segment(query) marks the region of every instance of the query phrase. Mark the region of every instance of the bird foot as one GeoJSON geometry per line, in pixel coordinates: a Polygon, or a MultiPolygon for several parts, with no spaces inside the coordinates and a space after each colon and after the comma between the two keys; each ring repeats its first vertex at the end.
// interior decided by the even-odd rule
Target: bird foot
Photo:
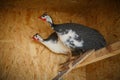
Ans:
{"type": "Polygon", "coordinates": [[[69,66],[72,66],[72,63],[77,59],[79,58],[77,57],[73,57],[75,58],[69,59],[65,62],[60,64],[59,69],[59,71],[62,71],[67,69],[71,67],[69,66]]]}
{"type": "Polygon", "coordinates": [[[61,71],[65,70],[69,68],[68,66],[70,63],[71,62],[67,60],[66,62],[59,64],[59,71],[61,71]]]}

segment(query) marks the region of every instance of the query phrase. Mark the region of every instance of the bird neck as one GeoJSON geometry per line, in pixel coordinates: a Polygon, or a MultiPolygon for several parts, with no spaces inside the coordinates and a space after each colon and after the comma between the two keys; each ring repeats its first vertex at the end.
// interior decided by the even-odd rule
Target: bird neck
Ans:
{"type": "Polygon", "coordinates": [[[51,17],[49,16],[47,16],[47,20],[46,20],[50,25],[53,30],[55,26],[54,27],[54,23],[51,17]]]}
{"type": "Polygon", "coordinates": [[[44,40],[39,36],[38,40],[39,42],[43,42],[44,40]]]}
{"type": "Polygon", "coordinates": [[[50,24],[51,28],[54,24],[53,22],[48,21],[48,23],[50,24]]]}
{"type": "Polygon", "coordinates": [[[54,30],[55,24],[54,25],[53,21],[48,21],[48,22],[53,30],[54,30]]]}
{"type": "Polygon", "coordinates": [[[46,20],[50,25],[53,24],[52,18],[49,16],[47,16],[46,20]]]}

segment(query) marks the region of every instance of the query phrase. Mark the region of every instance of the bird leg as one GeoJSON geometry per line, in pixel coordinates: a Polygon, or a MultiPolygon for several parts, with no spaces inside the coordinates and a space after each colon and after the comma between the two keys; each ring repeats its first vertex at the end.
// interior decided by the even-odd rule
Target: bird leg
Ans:
{"type": "Polygon", "coordinates": [[[91,55],[94,54],[95,50],[91,50],[86,52],[78,58],[72,62],[68,64],[68,68],[65,70],[59,71],[58,74],[51,80],[57,80],[61,79],[64,75],[68,74],[71,70],[75,69],[77,65],[78,66],[80,64],[91,55]]]}
{"type": "Polygon", "coordinates": [[[59,64],[62,65],[63,65],[70,62],[72,59],[72,53],[70,52],[67,54],[68,58],[66,62],[59,64]]]}
{"type": "Polygon", "coordinates": [[[68,62],[71,62],[72,60],[72,53],[70,51],[68,54],[68,60],[64,63],[68,62]]]}
{"type": "Polygon", "coordinates": [[[83,55],[81,52],[80,55],[76,56],[73,57],[71,52],[70,52],[67,54],[68,58],[66,62],[60,64],[60,66],[59,70],[62,71],[60,70],[65,70],[69,68],[70,68],[72,62],[73,62],[79,58],[79,57],[83,55]]]}
{"type": "Polygon", "coordinates": [[[69,65],[72,61],[73,63],[74,58],[73,60],[72,53],[70,51],[68,54],[68,58],[66,62],[60,64],[60,69],[59,67],[60,72],[62,70],[68,69],[69,67],[69,65]]]}

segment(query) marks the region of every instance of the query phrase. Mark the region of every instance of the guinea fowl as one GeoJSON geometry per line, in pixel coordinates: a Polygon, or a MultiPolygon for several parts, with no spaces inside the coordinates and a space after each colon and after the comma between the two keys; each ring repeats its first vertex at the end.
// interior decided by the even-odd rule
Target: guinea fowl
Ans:
{"type": "Polygon", "coordinates": [[[57,34],[54,32],[46,39],[43,39],[37,32],[34,36],[33,34],[33,39],[42,43],[43,44],[49,49],[53,52],[60,54],[66,54],[66,56],[68,52],[69,54],[69,49],[64,45],[63,44],[58,38],[57,34]]]}
{"type": "Polygon", "coordinates": [[[97,30],[90,28],[86,26],[80,25],[82,24],[70,23],[58,24],[54,24],[51,17],[49,15],[45,14],[44,13],[41,17],[40,15],[40,19],[41,19],[49,23],[52,29],[56,32],[58,36],[65,46],[67,46],[72,52],[73,57],[75,55],[80,55],[78,54],[83,53],[89,50],[94,49],[96,50],[106,46],[106,42],[104,38],[97,30]]]}

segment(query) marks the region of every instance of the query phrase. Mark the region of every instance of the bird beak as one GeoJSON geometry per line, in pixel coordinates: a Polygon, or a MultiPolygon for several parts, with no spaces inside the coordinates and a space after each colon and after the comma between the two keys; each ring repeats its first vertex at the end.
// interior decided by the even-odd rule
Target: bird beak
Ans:
{"type": "Polygon", "coordinates": [[[38,17],[39,19],[43,19],[40,17],[42,16],[38,17]]]}
{"type": "Polygon", "coordinates": [[[37,41],[34,37],[33,35],[32,39],[36,41],[37,41]]]}

